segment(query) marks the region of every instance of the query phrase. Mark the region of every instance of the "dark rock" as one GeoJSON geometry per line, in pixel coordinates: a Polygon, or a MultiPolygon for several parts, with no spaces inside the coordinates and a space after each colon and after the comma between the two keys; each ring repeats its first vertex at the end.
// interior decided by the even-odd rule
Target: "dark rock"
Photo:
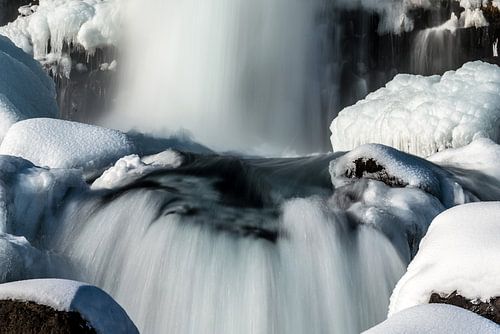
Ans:
{"type": "Polygon", "coordinates": [[[3,334],[22,334],[26,333],[49,334],[96,334],[96,332],[82,317],[78,312],[61,312],[44,305],[40,305],[33,302],[27,302],[7,300],[0,300],[0,323],[1,328],[0,332],[3,334]]]}
{"type": "Polygon", "coordinates": [[[19,15],[18,9],[23,6],[31,4],[38,4],[38,0],[0,0],[0,27],[10,22],[15,20],[19,15]]]}
{"type": "Polygon", "coordinates": [[[359,158],[353,162],[356,168],[347,170],[345,176],[348,178],[365,178],[377,180],[382,182],[392,187],[405,187],[409,184],[389,174],[386,169],[375,160],[371,158],[359,158]]]}
{"type": "Polygon", "coordinates": [[[493,321],[498,324],[500,324],[500,297],[493,298],[488,302],[483,302],[479,300],[471,300],[464,297],[460,295],[456,291],[444,297],[437,293],[433,293],[430,298],[429,303],[436,303],[453,305],[459,307],[466,309],[486,318],[493,321]]]}

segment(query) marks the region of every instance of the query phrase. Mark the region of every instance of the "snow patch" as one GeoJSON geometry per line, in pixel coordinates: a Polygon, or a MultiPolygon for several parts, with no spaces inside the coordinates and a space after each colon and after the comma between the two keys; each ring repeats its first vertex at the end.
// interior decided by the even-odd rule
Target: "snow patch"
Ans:
{"type": "Polygon", "coordinates": [[[181,154],[172,150],[167,150],[156,155],[145,157],[141,159],[138,155],[132,155],[126,156],[117,161],[114,166],[105,171],[102,176],[95,180],[91,187],[93,190],[104,189],[110,189],[126,185],[136,180],[147,173],[158,169],[169,168],[177,168],[182,164],[183,158],[181,154]]]}
{"type": "Polygon", "coordinates": [[[22,157],[39,166],[54,168],[82,168],[86,170],[103,168],[120,158],[131,153],[134,149],[133,143],[124,133],[114,130],[91,125],[61,120],[40,118],[17,122],[9,130],[4,140],[0,146],[0,154],[12,155],[22,157]]]}
{"type": "Polygon", "coordinates": [[[54,84],[42,69],[38,63],[9,41],[7,38],[0,36],[0,70],[1,74],[0,81],[0,142],[3,138],[11,125],[20,120],[35,117],[55,117],[59,114],[55,98],[56,94],[54,84]]]}
{"type": "Polygon", "coordinates": [[[381,143],[420,156],[428,156],[436,152],[449,148],[457,148],[467,145],[476,138],[482,137],[500,140],[500,67],[479,61],[468,63],[458,70],[446,72],[442,77],[438,76],[425,77],[416,75],[399,74],[383,88],[378,90],[352,106],[345,108],[331,124],[331,140],[334,151],[346,151],[366,143],[381,143]]]}
{"type": "Polygon", "coordinates": [[[0,300],[7,300],[30,301],[42,305],[48,306],[58,311],[69,312],[78,312],[99,334],[111,333],[134,334],[139,332],[126,313],[107,293],[96,287],[83,283],[74,281],[59,279],[38,279],[36,280],[29,280],[0,284],[0,300]]]}
{"type": "Polygon", "coordinates": [[[500,297],[500,266],[498,266],[498,254],[500,254],[500,202],[482,202],[468,204],[455,207],[444,212],[434,219],[426,235],[421,241],[420,248],[416,256],[409,266],[407,272],[398,283],[393,293],[389,310],[390,316],[413,306],[428,303],[432,293],[448,295],[455,291],[466,299],[487,301],[491,298],[500,297]]]}
{"type": "Polygon", "coordinates": [[[496,334],[500,331],[499,326],[493,322],[474,313],[461,308],[449,305],[434,304],[413,307],[396,314],[384,322],[364,332],[363,334],[420,334],[424,333],[429,334],[496,334]]]}

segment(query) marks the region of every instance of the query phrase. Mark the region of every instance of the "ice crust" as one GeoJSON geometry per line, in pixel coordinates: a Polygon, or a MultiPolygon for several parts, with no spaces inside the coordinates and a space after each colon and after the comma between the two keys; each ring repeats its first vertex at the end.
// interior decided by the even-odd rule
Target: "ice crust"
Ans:
{"type": "Polygon", "coordinates": [[[500,326],[489,320],[467,310],[450,305],[440,304],[433,304],[431,305],[420,305],[403,311],[393,316],[384,322],[364,332],[363,334],[460,334],[498,334],[500,331],[500,326]]]}
{"type": "Polygon", "coordinates": [[[480,203],[471,203],[455,207],[444,212],[434,219],[430,226],[426,236],[422,239],[418,253],[409,266],[407,272],[398,283],[393,293],[389,310],[389,316],[416,305],[428,303],[432,293],[438,293],[444,296],[456,291],[460,295],[471,300],[487,301],[491,298],[500,297],[500,267],[498,263],[498,254],[500,254],[500,202],[482,202],[480,203]]]}
{"type": "Polygon", "coordinates": [[[58,108],[56,102],[56,94],[54,84],[42,69],[40,65],[28,55],[18,48],[5,37],[0,36],[0,142],[3,138],[11,125],[20,120],[36,117],[57,117],[58,113],[58,108]]]}
{"type": "Polygon", "coordinates": [[[141,158],[136,154],[123,157],[116,162],[114,166],[105,171],[100,177],[93,182],[91,188],[95,190],[102,189],[110,189],[122,186],[134,181],[143,175],[156,169],[169,168],[177,168],[182,164],[183,158],[181,154],[172,150],[167,150],[158,154],[141,158]]]}
{"type": "Polygon", "coordinates": [[[114,130],[91,125],[61,120],[42,118],[38,118],[18,122],[11,127],[0,147],[0,154],[18,156],[28,160],[39,166],[54,168],[68,168],[99,169],[113,163],[121,157],[133,153],[134,147],[133,143],[124,133],[114,130]]]}
{"type": "Polygon", "coordinates": [[[100,334],[114,333],[121,334],[134,334],[139,332],[126,313],[107,293],[96,287],[83,283],[74,281],[59,279],[39,279],[35,280],[29,280],[0,284],[0,300],[10,300],[29,301],[48,306],[56,310],[68,312],[72,311],[77,312],[100,334]]]}
{"type": "Polygon", "coordinates": [[[483,137],[498,141],[500,137],[500,67],[479,61],[466,63],[460,70],[446,72],[442,77],[438,76],[425,77],[416,75],[399,74],[383,88],[378,90],[352,106],[345,108],[331,124],[331,140],[334,151],[346,151],[366,143],[379,143],[394,147],[400,150],[424,157],[445,149],[465,146],[477,138],[483,137]]]}
{"type": "MultiPolygon", "coordinates": [[[[116,46],[120,37],[121,17],[121,8],[125,6],[124,2],[117,0],[40,0],[39,5],[25,6],[20,9],[21,15],[13,22],[0,28],[0,35],[4,35],[11,39],[15,44],[41,62],[49,64],[55,62],[59,63],[70,62],[69,64],[61,64],[67,68],[71,69],[71,62],[68,55],[63,51],[65,45],[73,45],[82,49],[91,54],[98,48],[116,46]]],[[[66,72],[67,77],[70,72],[66,72]]]]}

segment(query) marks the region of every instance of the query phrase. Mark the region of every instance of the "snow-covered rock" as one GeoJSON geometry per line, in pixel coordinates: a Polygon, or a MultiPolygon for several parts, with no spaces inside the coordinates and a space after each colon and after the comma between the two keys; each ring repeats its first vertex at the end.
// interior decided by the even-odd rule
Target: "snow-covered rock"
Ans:
{"type": "Polygon", "coordinates": [[[432,304],[413,307],[396,314],[384,322],[364,332],[363,334],[463,334],[496,334],[500,333],[500,326],[489,320],[475,314],[471,312],[454,306],[438,304],[432,304]]]}
{"type": "Polygon", "coordinates": [[[33,55],[38,60],[44,62],[56,59],[61,60],[64,55],[63,50],[65,44],[79,46],[89,53],[93,53],[98,48],[117,45],[120,35],[121,9],[124,5],[120,0],[40,0],[38,5],[22,7],[20,11],[21,15],[13,22],[0,28],[0,34],[8,37],[18,46],[28,53],[33,55]]]}
{"type": "Polygon", "coordinates": [[[39,166],[54,168],[71,168],[96,169],[105,167],[126,155],[133,153],[134,147],[130,139],[123,133],[118,131],[91,125],[61,120],[40,118],[15,123],[9,130],[4,140],[0,146],[0,154],[18,156],[28,160],[39,166]]]}
{"type": "Polygon", "coordinates": [[[332,182],[335,187],[339,187],[347,183],[352,182],[352,179],[366,178],[381,181],[392,187],[407,187],[420,189],[436,197],[447,207],[463,203],[469,200],[468,196],[459,185],[451,179],[451,175],[444,170],[429,162],[421,158],[405,153],[384,145],[376,144],[365,144],[343,155],[331,162],[330,167],[330,173],[332,177],[332,182]]]}
{"type": "Polygon", "coordinates": [[[420,245],[420,249],[408,268],[407,272],[398,283],[392,295],[389,312],[390,316],[416,305],[428,303],[432,294],[436,293],[446,296],[456,291],[459,295],[471,300],[479,300],[484,301],[500,296],[500,269],[498,258],[500,251],[500,202],[480,202],[455,207],[446,211],[435,218],[420,245]]]}
{"type": "Polygon", "coordinates": [[[468,63],[458,70],[446,72],[443,76],[433,76],[427,77],[404,74],[398,75],[384,87],[371,94],[354,105],[344,109],[331,124],[331,140],[334,151],[346,151],[366,143],[378,143],[388,145],[419,156],[428,156],[436,152],[449,148],[457,148],[467,145],[475,139],[481,137],[489,138],[497,142],[500,138],[500,66],[477,61],[468,63]]]}
{"type": "Polygon", "coordinates": [[[183,158],[181,154],[172,150],[167,150],[158,154],[141,158],[137,154],[126,156],[117,161],[114,166],[105,171],[99,178],[95,180],[91,187],[93,190],[102,189],[112,189],[132,182],[141,176],[156,169],[167,168],[177,168],[182,164],[183,158]]]}
{"type": "Polygon", "coordinates": [[[31,57],[18,48],[5,37],[0,36],[0,141],[2,140],[10,126],[16,122],[24,119],[36,117],[57,117],[58,111],[55,97],[56,95],[54,84],[36,61],[31,57]]]}
{"type": "Polygon", "coordinates": [[[139,332],[124,310],[107,294],[99,288],[80,282],[58,279],[37,279],[0,284],[0,300],[5,300],[26,301],[48,306],[58,311],[79,313],[97,333],[102,334],[114,333],[121,334],[134,334],[139,332]]]}

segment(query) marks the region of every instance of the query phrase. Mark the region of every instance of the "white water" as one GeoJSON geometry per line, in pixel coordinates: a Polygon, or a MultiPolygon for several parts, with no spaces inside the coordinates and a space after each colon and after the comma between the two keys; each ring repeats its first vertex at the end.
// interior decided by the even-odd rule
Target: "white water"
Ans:
{"type": "Polygon", "coordinates": [[[127,53],[119,106],[111,116],[108,124],[126,129],[134,128],[163,135],[185,129],[192,133],[199,142],[221,149],[251,149],[279,153],[292,148],[299,151],[317,150],[324,141],[327,127],[321,116],[320,75],[326,69],[319,69],[320,45],[321,34],[315,20],[321,9],[323,0],[249,0],[151,0],[146,7],[142,1],[137,0],[132,4],[127,21],[127,53]]]}
{"type": "MultiPolygon", "coordinates": [[[[319,199],[299,199],[286,202],[280,219],[265,224],[280,226],[281,234],[275,243],[250,236],[239,236],[213,228],[210,214],[194,220],[174,214],[156,217],[157,208],[161,205],[161,196],[155,191],[139,191],[128,193],[104,206],[99,201],[77,202],[67,208],[63,218],[64,224],[51,243],[55,251],[68,257],[76,269],[69,275],[105,288],[126,310],[143,333],[253,333],[358,333],[385,319],[390,294],[399,277],[404,273],[405,267],[395,249],[381,233],[367,226],[350,227],[344,215],[330,210],[326,202],[319,199]]],[[[235,224],[243,224],[252,217],[252,213],[237,208],[235,224]]],[[[227,210],[220,207],[213,209],[219,212],[227,210]]]]}

